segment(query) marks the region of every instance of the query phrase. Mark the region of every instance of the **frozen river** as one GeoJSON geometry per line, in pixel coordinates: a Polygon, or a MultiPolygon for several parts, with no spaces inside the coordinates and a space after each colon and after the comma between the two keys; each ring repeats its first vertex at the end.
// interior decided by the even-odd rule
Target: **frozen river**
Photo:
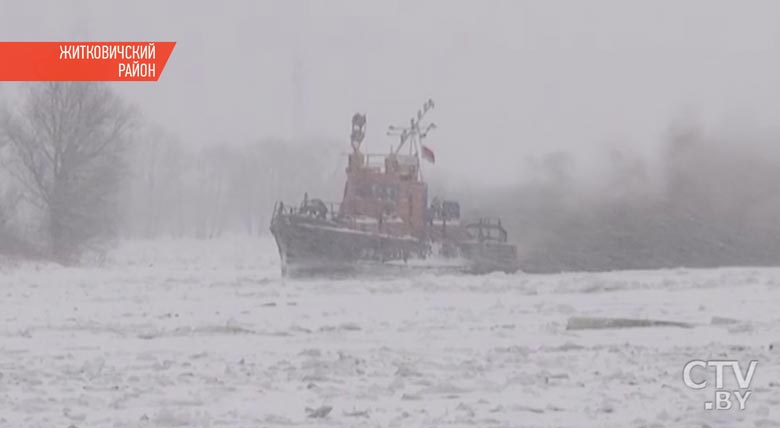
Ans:
{"type": "Polygon", "coordinates": [[[430,274],[392,278],[337,280],[281,280],[272,241],[235,239],[210,242],[182,241],[125,244],[99,266],[70,268],[41,264],[17,264],[0,268],[0,427],[259,427],[270,426],[487,427],[780,427],[780,269],[750,268],[544,275],[437,276],[430,274]],[[706,411],[702,403],[712,399],[713,389],[691,390],[681,381],[684,364],[693,359],[758,360],[746,411],[706,411]],[[643,318],[687,322],[694,326],[567,331],[569,317],[643,318]]]}

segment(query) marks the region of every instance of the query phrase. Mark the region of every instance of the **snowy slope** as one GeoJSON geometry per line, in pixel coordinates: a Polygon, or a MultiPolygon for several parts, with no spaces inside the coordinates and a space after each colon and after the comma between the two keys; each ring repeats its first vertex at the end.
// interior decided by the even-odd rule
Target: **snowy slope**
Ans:
{"type": "Polygon", "coordinates": [[[780,425],[780,269],[671,270],[593,274],[453,276],[420,275],[397,278],[281,281],[274,246],[269,240],[232,239],[209,242],[182,241],[126,243],[101,266],[78,268],[25,264],[0,269],[0,427],[137,427],[374,426],[659,427],[768,427],[780,425]],[[747,411],[707,412],[702,405],[712,392],[684,388],[681,373],[686,361],[718,357],[760,361],[747,411]],[[697,327],[566,331],[566,322],[572,316],[652,318],[696,323],[697,327]],[[741,320],[738,324],[713,325],[713,316],[741,320]]]}

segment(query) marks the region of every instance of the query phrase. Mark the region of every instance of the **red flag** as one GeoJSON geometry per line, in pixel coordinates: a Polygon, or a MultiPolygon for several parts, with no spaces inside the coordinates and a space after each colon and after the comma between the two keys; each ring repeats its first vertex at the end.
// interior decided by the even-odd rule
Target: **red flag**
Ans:
{"type": "Polygon", "coordinates": [[[421,145],[422,151],[422,157],[426,160],[432,163],[435,163],[435,156],[433,151],[424,145],[421,145]]]}

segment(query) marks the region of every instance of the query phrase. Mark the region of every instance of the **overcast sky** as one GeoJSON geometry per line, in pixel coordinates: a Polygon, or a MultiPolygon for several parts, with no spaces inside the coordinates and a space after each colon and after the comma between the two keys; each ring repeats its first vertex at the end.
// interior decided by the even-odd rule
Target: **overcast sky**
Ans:
{"type": "Polygon", "coordinates": [[[710,126],[735,125],[776,133],[780,123],[780,3],[773,1],[418,1],[134,1],[0,1],[0,38],[7,40],[170,40],[178,43],[158,83],[120,83],[117,88],[140,107],[148,119],[160,123],[193,145],[252,141],[265,137],[306,137],[342,141],[346,152],[351,115],[358,111],[368,114],[368,147],[384,152],[394,142],[383,134],[390,123],[404,124],[429,96],[437,102],[430,116],[440,127],[427,143],[436,151],[438,171],[472,175],[479,171],[487,182],[508,182],[522,177],[525,156],[564,149],[581,154],[600,153],[608,145],[652,153],[673,120],[690,116],[710,126]]]}

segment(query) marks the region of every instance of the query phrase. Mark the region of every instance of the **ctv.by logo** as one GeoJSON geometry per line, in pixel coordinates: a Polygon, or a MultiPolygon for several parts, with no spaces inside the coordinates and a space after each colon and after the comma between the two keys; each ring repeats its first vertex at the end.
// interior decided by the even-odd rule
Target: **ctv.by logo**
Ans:
{"type": "Polygon", "coordinates": [[[748,399],[752,395],[752,391],[749,389],[757,366],[757,361],[750,361],[746,371],[743,371],[739,361],[729,360],[714,360],[710,361],[694,360],[686,364],[683,371],[683,380],[686,386],[692,389],[699,390],[703,389],[707,387],[707,381],[703,380],[696,382],[692,377],[692,372],[697,368],[704,370],[711,368],[715,368],[715,392],[713,401],[706,401],[704,404],[704,410],[727,410],[731,409],[733,405],[732,398],[737,402],[740,410],[744,410],[748,399]],[[730,367],[739,389],[734,390],[724,389],[724,383],[725,376],[724,368],[730,367]]]}

